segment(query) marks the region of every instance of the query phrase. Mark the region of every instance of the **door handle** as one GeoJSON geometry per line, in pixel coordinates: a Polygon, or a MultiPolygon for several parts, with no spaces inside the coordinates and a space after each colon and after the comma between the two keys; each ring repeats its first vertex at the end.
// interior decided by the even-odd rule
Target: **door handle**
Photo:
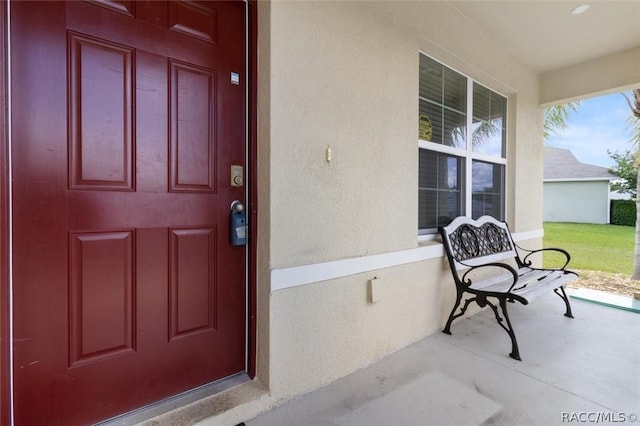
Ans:
{"type": "Polygon", "coordinates": [[[231,207],[230,207],[232,212],[239,212],[244,211],[244,206],[239,200],[235,200],[231,203],[231,207]]]}

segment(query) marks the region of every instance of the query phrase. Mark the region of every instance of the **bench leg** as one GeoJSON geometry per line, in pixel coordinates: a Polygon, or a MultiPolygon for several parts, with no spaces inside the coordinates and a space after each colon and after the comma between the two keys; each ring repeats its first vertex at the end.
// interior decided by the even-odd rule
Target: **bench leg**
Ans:
{"type": "Polygon", "coordinates": [[[452,310],[450,314],[444,329],[443,328],[443,333],[451,335],[450,327],[453,321],[457,318],[463,315],[466,311],[470,303],[477,301],[476,297],[471,298],[466,300],[462,308],[458,314],[455,313],[459,306],[464,292],[457,289],[456,301],[452,310]]]}
{"type": "Polygon", "coordinates": [[[462,293],[461,291],[457,289],[457,292],[456,301],[450,314],[444,329],[443,330],[444,333],[451,335],[451,333],[450,328],[453,321],[456,317],[454,314],[460,304],[461,299],[462,297],[462,293]]]}
{"type": "Polygon", "coordinates": [[[564,300],[566,308],[565,316],[570,318],[574,318],[572,314],[572,312],[569,299],[564,289],[564,286],[562,286],[554,290],[554,292],[564,300]]]}
{"type": "Polygon", "coordinates": [[[507,298],[500,298],[500,307],[504,316],[504,320],[506,320],[506,327],[504,323],[503,325],[503,320],[500,316],[497,307],[491,303],[487,301],[487,304],[491,307],[494,312],[497,321],[500,326],[507,332],[511,339],[512,345],[512,350],[510,354],[509,354],[511,358],[521,361],[519,350],[515,334],[508,315],[507,306],[507,298]]]}

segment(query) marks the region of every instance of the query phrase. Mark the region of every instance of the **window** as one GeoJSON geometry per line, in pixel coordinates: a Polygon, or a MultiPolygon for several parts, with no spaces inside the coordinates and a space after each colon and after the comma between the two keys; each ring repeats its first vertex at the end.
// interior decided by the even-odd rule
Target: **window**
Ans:
{"type": "Polygon", "coordinates": [[[506,148],[506,124],[507,102],[506,98],[430,58],[420,53],[419,88],[419,230],[420,234],[434,233],[438,226],[446,225],[457,216],[464,215],[476,218],[487,214],[504,220],[506,148]]]}

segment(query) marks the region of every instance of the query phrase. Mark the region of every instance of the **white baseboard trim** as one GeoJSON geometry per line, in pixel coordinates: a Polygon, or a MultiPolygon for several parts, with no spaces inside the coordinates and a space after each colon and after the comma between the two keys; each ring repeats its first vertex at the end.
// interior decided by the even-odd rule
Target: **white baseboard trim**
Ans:
{"type": "MultiPolygon", "coordinates": [[[[271,270],[271,291],[276,291],[357,274],[427,260],[440,258],[444,256],[444,251],[441,243],[433,244],[412,249],[347,259],[271,270]]],[[[515,242],[529,240],[543,237],[545,231],[541,229],[527,232],[513,233],[515,242]]]]}

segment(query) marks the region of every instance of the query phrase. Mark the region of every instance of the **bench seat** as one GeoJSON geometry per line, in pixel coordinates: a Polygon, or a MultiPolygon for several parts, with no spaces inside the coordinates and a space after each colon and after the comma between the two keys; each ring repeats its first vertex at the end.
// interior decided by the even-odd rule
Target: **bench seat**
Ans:
{"type": "Polygon", "coordinates": [[[509,291],[514,277],[510,274],[503,274],[476,282],[469,286],[469,290],[477,290],[487,292],[491,292],[517,295],[524,299],[525,304],[529,302],[539,295],[546,292],[551,291],[567,283],[576,279],[575,273],[559,270],[547,270],[533,269],[526,267],[517,269],[519,278],[517,282],[516,287],[509,291]]]}

